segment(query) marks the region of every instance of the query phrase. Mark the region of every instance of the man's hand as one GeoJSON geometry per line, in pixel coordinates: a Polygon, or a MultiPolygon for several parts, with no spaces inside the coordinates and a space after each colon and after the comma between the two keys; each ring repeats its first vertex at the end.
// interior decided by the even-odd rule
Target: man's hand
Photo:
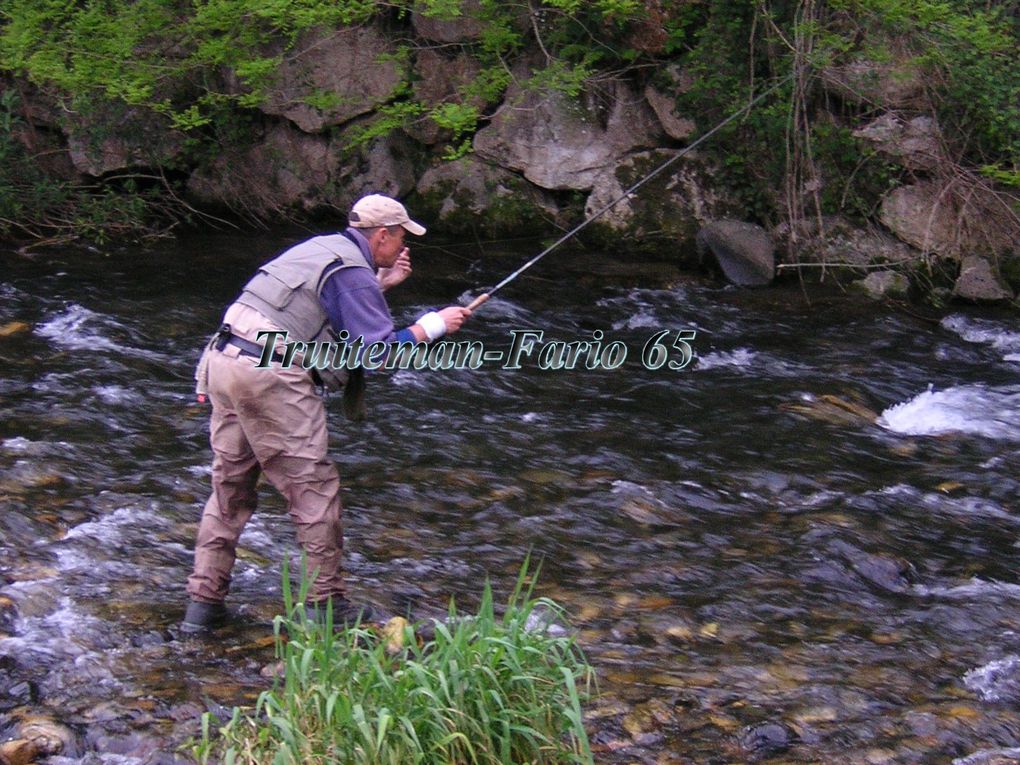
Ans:
{"type": "Polygon", "coordinates": [[[434,341],[443,336],[457,331],[472,313],[470,309],[457,305],[452,305],[436,311],[431,311],[425,314],[414,324],[409,328],[417,341],[434,341]]]}
{"type": "Polygon", "coordinates": [[[453,305],[439,310],[438,313],[443,319],[446,326],[446,333],[450,334],[459,330],[464,323],[470,316],[472,312],[465,307],[453,305]]]}
{"type": "Polygon", "coordinates": [[[381,267],[378,269],[377,276],[380,288],[385,291],[401,283],[410,276],[412,270],[409,252],[408,248],[405,247],[399,254],[392,267],[381,267]]]}

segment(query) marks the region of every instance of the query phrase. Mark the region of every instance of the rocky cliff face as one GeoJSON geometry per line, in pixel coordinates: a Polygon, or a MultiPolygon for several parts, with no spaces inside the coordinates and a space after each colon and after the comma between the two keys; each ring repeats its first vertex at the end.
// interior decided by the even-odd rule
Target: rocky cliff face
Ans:
{"type": "MultiPolygon", "coordinates": [[[[354,149],[353,134],[373,121],[405,81],[392,39],[375,27],[307,32],[279,69],[245,136],[219,145],[216,155],[183,161],[188,191],[198,205],[225,207],[263,217],[329,211],[339,220],[356,197],[372,190],[410,199],[416,210],[450,232],[469,229],[495,234],[578,223],[584,216],[600,215],[594,230],[625,247],[638,247],[650,237],[674,243],[669,252],[695,262],[697,232],[716,219],[749,219],[734,191],[718,184],[712,163],[692,151],[636,194],[625,197],[626,190],[690,143],[696,130],[693,118],[676,110],[676,94],[691,87],[691,74],[670,67],[657,74],[652,85],[623,76],[601,79],[576,98],[527,85],[541,64],[523,55],[500,104],[471,103],[490,116],[473,137],[473,153],[452,163],[435,149],[451,132],[424,116],[354,149]]],[[[825,72],[821,79],[835,96],[875,104],[878,117],[856,127],[855,136],[912,173],[915,181],[892,190],[878,205],[877,229],[847,231],[850,224],[789,226],[768,233],[785,246],[787,260],[859,268],[885,262],[899,267],[935,257],[960,263],[956,295],[975,300],[1009,300],[1014,294],[998,275],[998,262],[1019,258],[1016,214],[991,185],[968,185],[939,174],[944,154],[937,126],[922,111],[922,89],[912,61],[875,63],[862,60],[825,72]]],[[[180,172],[186,136],[171,129],[163,118],[125,109],[66,117],[39,101],[26,103],[37,143],[42,136],[67,156],[64,171],[95,179],[139,168],[180,172]]],[[[478,64],[456,44],[476,38],[481,30],[470,17],[450,21],[413,17],[413,31],[425,42],[412,58],[409,81],[420,100],[454,100],[458,86],[478,75],[478,64]]]]}

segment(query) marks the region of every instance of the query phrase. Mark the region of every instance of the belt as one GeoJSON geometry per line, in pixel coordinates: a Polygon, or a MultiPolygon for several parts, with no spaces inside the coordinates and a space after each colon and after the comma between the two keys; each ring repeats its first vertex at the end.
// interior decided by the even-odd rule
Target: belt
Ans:
{"type": "MultiPolygon", "coordinates": [[[[258,344],[245,339],[233,334],[228,334],[220,348],[221,351],[224,344],[229,344],[239,348],[240,355],[258,358],[262,358],[264,351],[264,346],[258,344]]],[[[284,357],[278,353],[274,353],[270,358],[272,362],[283,363],[284,357]]]]}

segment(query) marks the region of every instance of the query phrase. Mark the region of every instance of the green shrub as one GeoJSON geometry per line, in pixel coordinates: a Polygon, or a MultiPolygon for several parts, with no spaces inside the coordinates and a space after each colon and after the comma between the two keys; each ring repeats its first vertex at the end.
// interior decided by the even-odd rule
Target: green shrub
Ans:
{"type": "Polygon", "coordinates": [[[447,622],[435,624],[435,637],[419,645],[411,626],[405,626],[401,648],[395,651],[376,630],[358,626],[335,635],[329,623],[322,627],[305,619],[303,603],[293,601],[284,572],[286,617],[276,619],[277,650],[285,671],[284,681],[260,696],[254,710],[235,709],[231,720],[212,733],[209,714],[203,717],[203,738],[193,752],[200,762],[299,764],[321,761],[350,764],[473,763],[592,763],[580,709],[594,675],[572,638],[549,634],[542,616],[562,617],[560,609],[548,599],[534,598],[525,563],[502,617],[497,615],[490,586],[485,587],[477,615],[461,616],[451,602],[447,622]]]}

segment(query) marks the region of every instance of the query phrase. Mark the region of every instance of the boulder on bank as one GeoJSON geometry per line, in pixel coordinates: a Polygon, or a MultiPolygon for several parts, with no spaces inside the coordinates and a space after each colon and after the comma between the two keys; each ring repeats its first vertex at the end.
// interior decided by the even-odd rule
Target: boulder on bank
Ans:
{"type": "Polygon", "coordinates": [[[328,127],[342,124],[372,111],[390,98],[394,90],[401,82],[401,74],[396,61],[397,48],[391,40],[371,26],[343,27],[304,34],[292,51],[286,54],[261,109],[264,113],[287,118],[305,132],[316,133],[328,127]]]}
{"type": "Polygon", "coordinates": [[[881,299],[893,297],[906,297],[909,291],[910,285],[909,279],[904,274],[894,271],[887,270],[873,272],[863,279],[855,282],[850,286],[871,298],[876,299],[881,299]]]}
{"type": "Polygon", "coordinates": [[[879,215],[881,222],[898,238],[925,253],[935,253],[950,257],[958,256],[961,249],[961,226],[946,200],[933,182],[921,182],[916,184],[894,188],[883,200],[879,215]]]}
{"type": "Polygon", "coordinates": [[[953,289],[954,296],[963,300],[978,302],[996,302],[1012,300],[1014,296],[1012,290],[1006,286],[992,263],[985,258],[977,256],[968,256],[963,258],[960,272],[953,289]]]}
{"type": "Polygon", "coordinates": [[[823,270],[844,268],[859,269],[885,264],[894,265],[905,265],[922,258],[922,253],[877,226],[854,224],[842,216],[823,216],[798,221],[793,225],[785,223],[775,228],[773,234],[786,250],[794,253],[798,264],[809,264],[821,266],[823,270]]]}
{"type": "Polygon", "coordinates": [[[475,155],[469,155],[451,162],[445,162],[427,170],[418,181],[417,190],[420,201],[415,203],[415,208],[422,217],[440,220],[447,231],[456,232],[480,230],[490,235],[503,235],[528,229],[534,230],[542,221],[555,221],[559,215],[557,205],[546,193],[530,184],[518,175],[484,161],[475,155]]]}
{"type": "Polygon", "coordinates": [[[677,150],[656,150],[634,153],[622,158],[619,163],[596,176],[584,210],[586,219],[600,213],[594,226],[617,237],[628,236],[636,246],[651,243],[657,246],[664,240],[692,251],[699,228],[711,221],[739,214],[740,205],[718,189],[714,167],[696,153],[683,154],[677,150]],[[624,196],[626,191],[669,162],[673,163],[630,195],[624,196]]]}
{"type": "Polygon", "coordinates": [[[893,109],[921,109],[926,105],[925,90],[925,72],[920,57],[907,50],[902,49],[895,40],[884,39],[882,35],[873,33],[870,37],[871,49],[877,51],[882,50],[884,55],[869,56],[862,51],[849,60],[825,66],[820,73],[820,79],[826,90],[852,103],[865,106],[878,105],[893,109]]]}
{"type": "Polygon", "coordinates": [[[154,168],[166,166],[180,154],[185,141],[184,134],[170,128],[168,120],[158,115],[129,107],[111,106],[104,107],[112,113],[100,115],[77,116],[66,129],[69,157],[77,172],[96,177],[133,168],[154,168]],[[118,124],[117,131],[104,130],[101,125],[118,124]]]}
{"type": "MultiPolygon", "coordinates": [[[[460,94],[478,75],[482,67],[478,60],[465,54],[460,54],[451,58],[435,50],[427,48],[417,51],[414,70],[415,76],[412,86],[413,95],[420,103],[435,105],[452,103],[460,104],[465,102],[460,94]]],[[[426,113],[403,128],[411,137],[423,144],[430,146],[450,139],[452,135],[450,130],[439,125],[426,113]]],[[[486,105],[477,98],[469,104],[480,110],[486,105]]]]}
{"type": "Polygon", "coordinates": [[[1015,215],[1008,212],[1016,199],[988,185],[951,179],[943,182],[924,181],[894,189],[883,200],[879,215],[881,222],[897,237],[923,252],[958,259],[966,255],[981,255],[994,258],[1004,254],[1016,253],[1020,247],[1020,226],[1015,215]]]}
{"type": "Polygon", "coordinates": [[[675,140],[686,141],[696,132],[696,125],[693,120],[679,113],[676,108],[676,93],[685,93],[694,85],[694,76],[676,67],[668,67],[659,73],[656,80],[645,86],[644,96],[655,113],[667,135],[675,140]]]}
{"type": "Polygon", "coordinates": [[[488,126],[479,131],[474,138],[474,150],[483,159],[508,169],[518,171],[539,187],[550,190],[590,190],[599,176],[617,165],[621,158],[637,150],[656,146],[661,138],[662,129],[655,115],[639,93],[624,80],[600,84],[600,91],[587,93],[583,104],[577,103],[562,93],[542,88],[531,89],[518,85],[511,87],[503,104],[488,126]]]}
{"type": "Polygon", "coordinates": [[[280,122],[267,127],[263,135],[249,146],[232,146],[207,166],[196,170],[188,180],[188,191],[205,205],[243,210],[258,217],[297,206],[307,211],[322,205],[323,190],[337,168],[338,161],[327,139],[294,129],[288,123],[280,122]]]}
{"type": "Polygon", "coordinates": [[[928,115],[917,116],[908,120],[893,112],[889,112],[853,132],[853,136],[870,142],[883,154],[897,161],[904,167],[911,170],[931,171],[937,168],[941,162],[945,161],[940,132],[933,119],[928,115]]]}
{"type": "Polygon", "coordinates": [[[472,41],[480,37],[485,28],[485,24],[479,17],[481,10],[480,0],[465,0],[456,15],[427,14],[417,9],[411,12],[411,20],[415,32],[424,39],[441,43],[459,43],[472,41]]]}
{"type": "Polygon", "coordinates": [[[398,130],[373,141],[355,152],[350,152],[348,143],[342,135],[330,143],[331,156],[336,158],[336,169],[332,175],[323,201],[330,207],[338,207],[345,212],[362,194],[381,193],[397,198],[403,197],[414,189],[416,182],[413,159],[416,153],[416,149],[406,134],[398,130]]]}
{"type": "Polygon", "coordinates": [[[267,126],[263,134],[249,145],[232,147],[210,164],[195,171],[188,180],[188,192],[204,205],[242,210],[256,217],[264,218],[285,210],[297,208],[307,213],[339,208],[344,211],[362,194],[377,192],[401,198],[414,188],[413,164],[410,159],[413,149],[406,134],[395,132],[353,152],[342,134],[332,138],[308,134],[282,121],[267,126]]]}
{"type": "Polygon", "coordinates": [[[717,220],[706,225],[698,232],[697,241],[699,253],[711,253],[729,281],[740,286],[762,286],[771,283],[775,270],[775,244],[767,231],[757,225],[737,220],[717,220]]]}

